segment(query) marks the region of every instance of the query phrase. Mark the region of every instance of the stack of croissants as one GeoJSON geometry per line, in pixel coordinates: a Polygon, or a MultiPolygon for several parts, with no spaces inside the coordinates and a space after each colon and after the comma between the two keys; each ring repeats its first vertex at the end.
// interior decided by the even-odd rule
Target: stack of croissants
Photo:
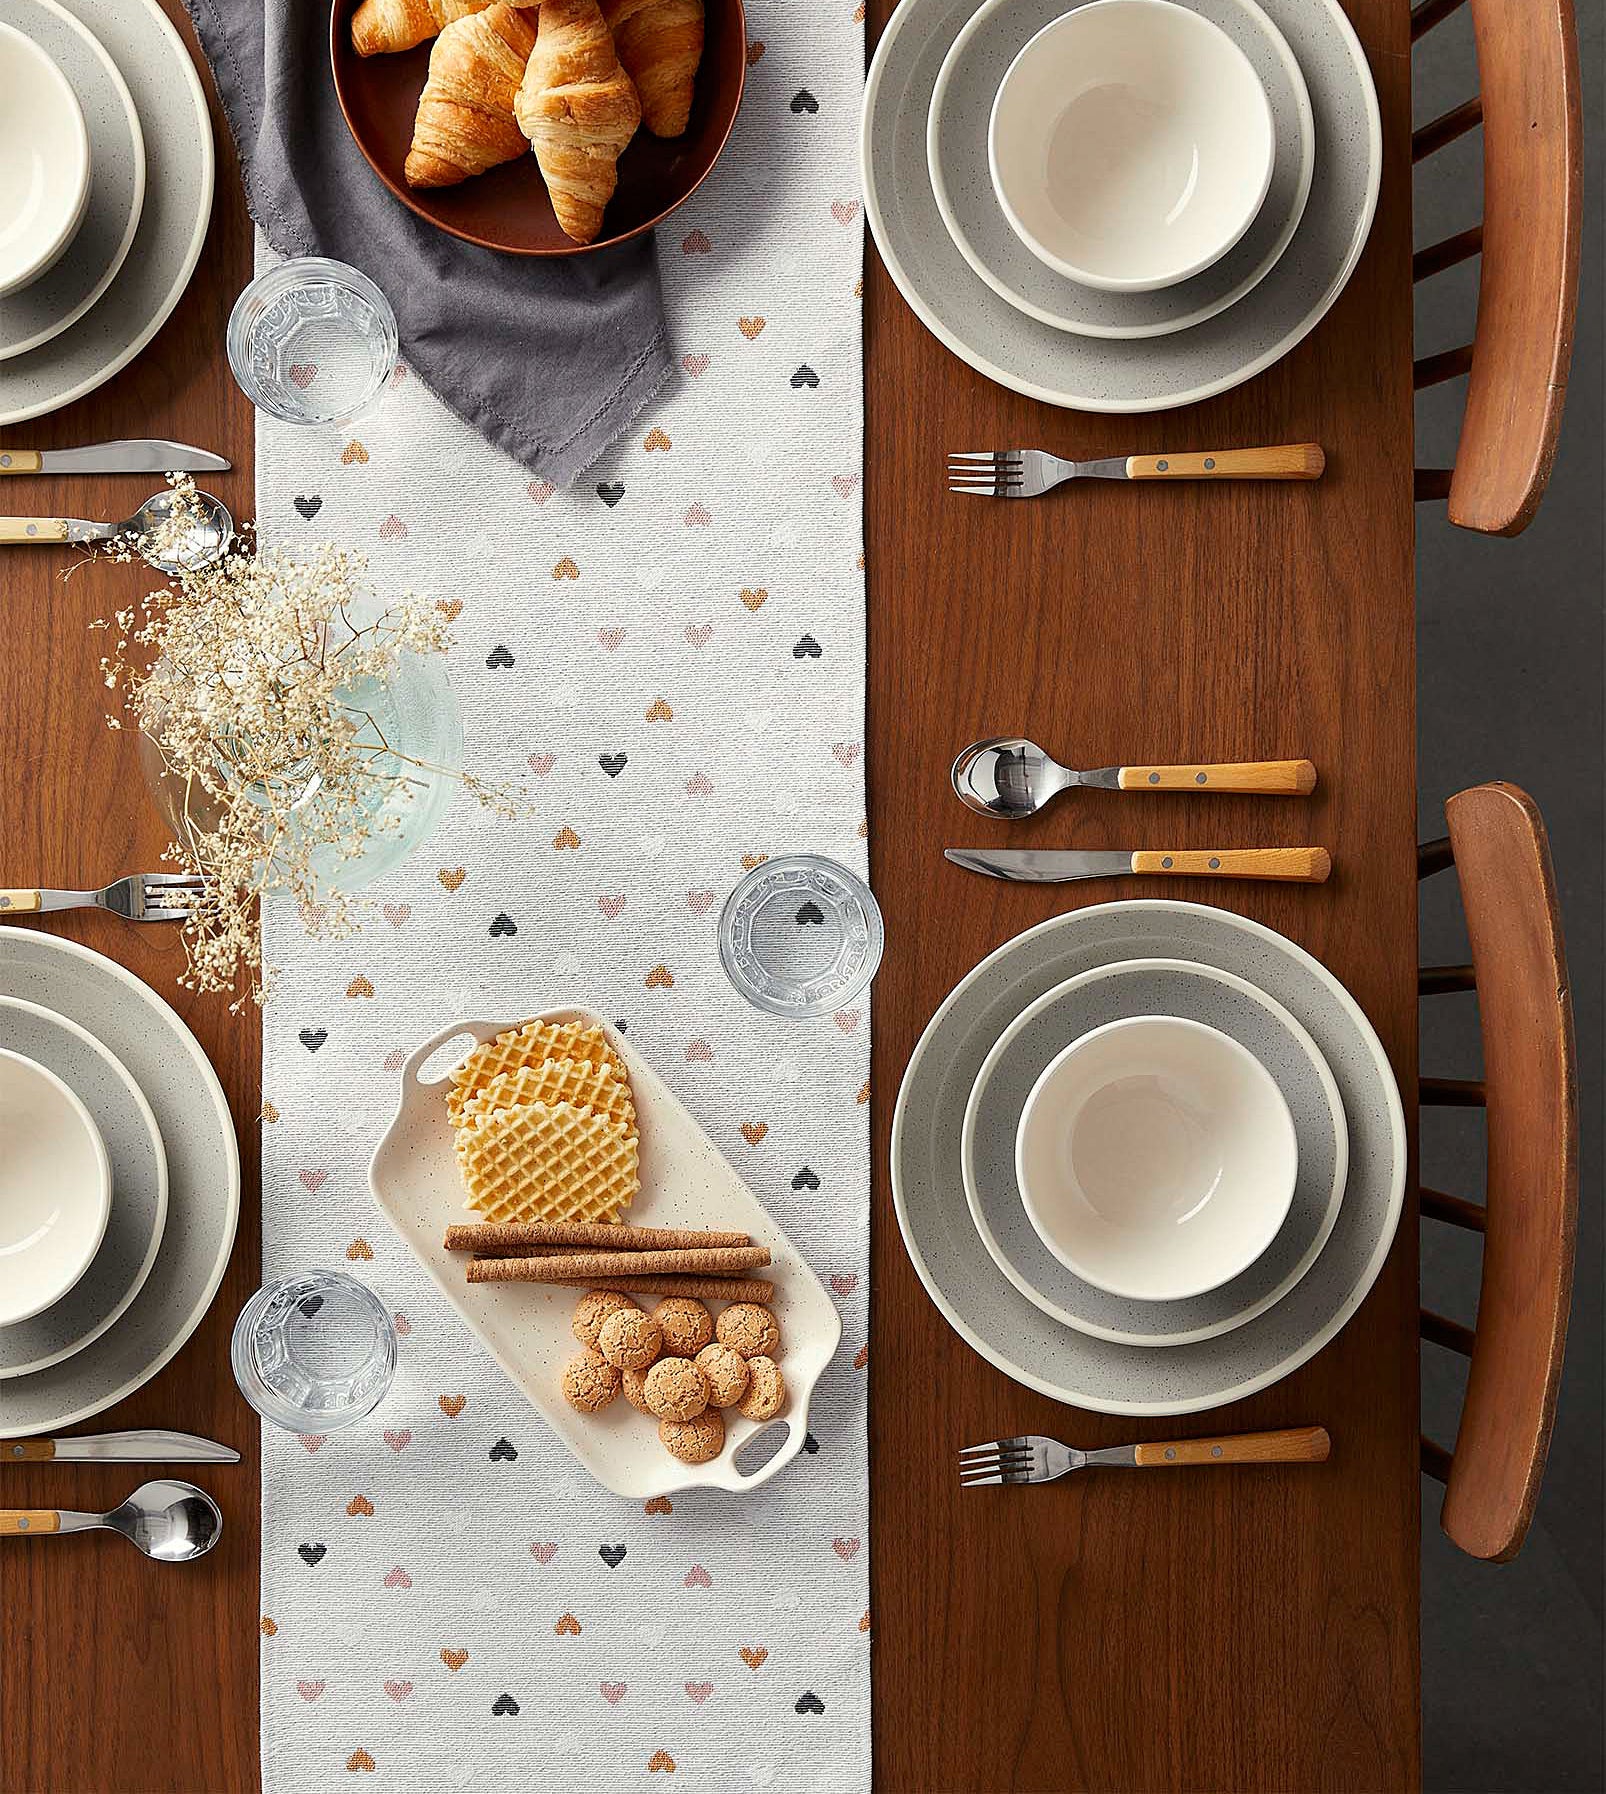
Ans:
{"type": "Polygon", "coordinates": [[[617,182],[617,160],[642,122],[656,137],[674,138],[686,131],[704,36],[704,0],[474,0],[362,0],[352,19],[352,43],[360,55],[405,51],[436,35],[405,166],[405,178],[414,188],[452,185],[534,150],[559,226],[577,244],[594,243],[617,182]]]}

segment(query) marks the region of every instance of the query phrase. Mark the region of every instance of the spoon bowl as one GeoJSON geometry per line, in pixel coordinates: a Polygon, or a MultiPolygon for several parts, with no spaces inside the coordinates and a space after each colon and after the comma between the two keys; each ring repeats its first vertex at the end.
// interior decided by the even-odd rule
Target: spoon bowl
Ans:
{"type": "Polygon", "coordinates": [[[105,1514],[64,1510],[0,1510],[0,1535],[64,1534],[104,1529],[121,1534],[149,1559],[170,1563],[188,1562],[208,1554],[222,1533],[223,1517],[215,1501],[201,1489],[181,1481],[158,1479],[141,1484],[122,1504],[105,1514]]]}
{"type": "Polygon", "coordinates": [[[151,565],[171,575],[195,570],[217,560],[225,553],[234,534],[233,518],[225,505],[213,495],[197,490],[188,498],[193,515],[181,541],[164,553],[156,552],[153,545],[173,508],[175,495],[168,491],[159,492],[144,502],[133,516],[116,526],[116,535],[138,551],[151,565]]]}
{"type": "Polygon", "coordinates": [[[1013,819],[1030,817],[1078,778],[1034,743],[1023,738],[1002,737],[984,739],[963,750],[953,763],[951,778],[955,792],[966,806],[978,814],[1013,819]]]}

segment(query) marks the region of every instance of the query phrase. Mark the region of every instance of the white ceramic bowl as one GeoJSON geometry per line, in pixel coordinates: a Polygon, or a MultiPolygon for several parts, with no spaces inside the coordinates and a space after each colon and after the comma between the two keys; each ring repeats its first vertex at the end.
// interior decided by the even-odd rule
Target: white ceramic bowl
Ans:
{"type": "Polygon", "coordinates": [[[48,1308],[75,1285],[98,1252],[109,1220],[112,1184],[110,1163],[100,1132],[82,1102],[58,1076],[18,1053],[0,1048],[0,1327],[27,1319],[48,1308]]]}
{"type": "Polygon", "coordinates": [[[1274,1079],[1243,1045],[1203,1023],[1166,1016],[1139,1016],[1108,1023],[1076,1039],[1049,1063],[1028,1095],[1017,1134],[1015,1164],[1028,1219],[1050,1251],[1077,1275],[1107,1291],[1138,1300],[1169,1301],[1200,1295],[1239,1274],[1268,1248],[1287,1215],[1296,1182],[1297,1144],[1291,1113],[1274,1079]]]}
{"type": "Polygon", "coordinates": [[[1257,215],[1270,184],[1274,157],[1274,122],[1266,93],[1246,56],[1217,25],[1169,0],[1102,0],[1052,21],[1025,44],[999,85],[989,124],[989,163],[993,187],[1011,227],[1039,259],[1068,278],[1107,290],[1138,293],[1177,284],[1207,268],[1237,243],[1257,215]]]}
{"type": "Polygon", "coordinates": [[[0,23],[0,295],[17,290],[47,271],[66,249],[83,218],[89,198],[91,161],[89,139],[81,108],[65,76],[45,52],[15,28],[0,23]]]}

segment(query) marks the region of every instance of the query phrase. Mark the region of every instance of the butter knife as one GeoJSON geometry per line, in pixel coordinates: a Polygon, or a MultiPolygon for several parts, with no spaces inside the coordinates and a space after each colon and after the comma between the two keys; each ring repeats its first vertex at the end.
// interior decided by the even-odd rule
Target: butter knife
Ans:
{"type": "Polygon", "coordinates": [[[161,439],[126,439],[66,449],[39,450],[13,447],[0,448],[0,474],[94,474],[128,472],[224,472],[232,466],[228,460],[213,453],[188,445],[161,439]]]}
{"type": "Polygon", "coordinates": [[[239,1463],[241,1454],[231,1448],[187,1433],[155,1429],[150,1429],[71,1437],[0,1441],[0,1460],[33,1462],[56,1461],[165,1463],[170,1462],[239,1463]]]}
{"type": "Polygon", "coordinates": [[[1317,883],[1327,880],[1332,867],[1328,850],[1317,847],[1285,847],[1264,849],[1089,851],[1010,849],[946,849],[945,857],[961,867],[1000,879],[1046,883],[1137,875],[1184,876],[1257,879],[1317,883]]]}

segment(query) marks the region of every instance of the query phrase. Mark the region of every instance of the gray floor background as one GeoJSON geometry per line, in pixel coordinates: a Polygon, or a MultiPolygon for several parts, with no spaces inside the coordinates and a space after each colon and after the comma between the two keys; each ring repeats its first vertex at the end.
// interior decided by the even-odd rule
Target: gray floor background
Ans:
{"type": "MultiPolygon", "coordinates": [[[[1458,789],[1495,777],[1519,783],[1537,799],[1547,820],[1561,893],[1580,1048],[1583,1146],[1576,1284],[1559,1416],[1535,1523],[1520,1557],[1503,1568],[1473,1563],[1438,1531],[1439,1484],[1423,1479],[1423,1641],[1424,1769],[1427,1788],[1447,1794],[1598,1794],[1606,1785],[1602,1738],[1602,1115],[1603,585],[1602,142],[1602,0],[1578,0],[1587,146],[1584,268],[1570,390],[1557,467],[1536,523],[1509,543],[1451,528],[1441,504],[1418,507],[1419,835],[1442,834],[1443,800],[1458,789]]],[[[1469,225],[1481,215],[1481,134],[1474,133],[1416,170],[1416,240],[1419,248],[1469,225]]],[[[1413,64],[1417,123],[1435,117],[1476,89],[1476,63],[1467,8],[1418,44],[1413,64]]],[[[1429,1110],[1422,1129],[1422,1180],[1451,1191],[1482,1196],[1483,1126],[1476,1114],[1429,1110]]],[[[1470,1323],[1477,1307],[1478,1243],[1455,1229],[1424,1223],[1422,1284],[1427,1304],[1470,1323]]],[[[1422,1010],[1422,1068],[1447,1075],[1477,1076],[1480,1059],[1474,996],[1430,998],[1422,1010]]],[[[1476,300],[1476,261],[1418,288],[1415,347],[1420,355],[1469,341],[1476,300]]],[[[1424,963],[1459,962],[1466,953],[1452,874],[1423,886],[1421,927],[1424,963]]],[[[1418,465],[1450,465],[1466,382],[1457,380],[1418,398],[1418,465]]],[[[1452,1439],[1465,1370],[1452,1354],[1424,1346],[1424,1427],[1443,1442],[1452,1439]]]]}

